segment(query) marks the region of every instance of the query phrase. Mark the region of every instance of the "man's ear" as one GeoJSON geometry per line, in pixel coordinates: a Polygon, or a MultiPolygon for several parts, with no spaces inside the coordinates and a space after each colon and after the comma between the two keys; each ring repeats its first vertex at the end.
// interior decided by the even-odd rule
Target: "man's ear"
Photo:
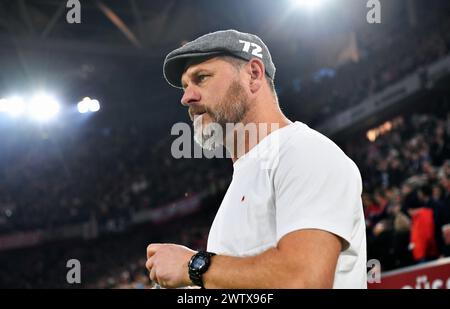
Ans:
{"type": "Polygon", "coordinates": [[[264,82],[265,74],[265,68],[264,64],[261,60],[257,58],[252,58],[247,64],[247,72],[250,76],[250,89],[252,93],[254,93],[258,91],[262,86],[264,82]]]}

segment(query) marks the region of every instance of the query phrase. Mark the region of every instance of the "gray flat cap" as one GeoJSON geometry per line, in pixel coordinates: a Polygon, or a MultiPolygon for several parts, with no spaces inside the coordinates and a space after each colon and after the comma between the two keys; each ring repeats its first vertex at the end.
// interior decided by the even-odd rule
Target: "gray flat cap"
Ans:
{"type": "Polygon", "coordinates": [[[181,77],[185,69],[185,66],[188,60],[197,57],[204,57],[218,55],[228,55],[247,60],[254,58],[260,58],[263,62],[265,66],[266,75],[273,80],[275,76],[276,69],[273,63],[269,50],[262,40],[258,36],[248,33],[244,33],[234,30],[224,30],[207,34],[187,43],[181,47],[172,51],[166,56],[163,67],[164,76],[168,83],[174,87],[181,88],[181,77]]]}

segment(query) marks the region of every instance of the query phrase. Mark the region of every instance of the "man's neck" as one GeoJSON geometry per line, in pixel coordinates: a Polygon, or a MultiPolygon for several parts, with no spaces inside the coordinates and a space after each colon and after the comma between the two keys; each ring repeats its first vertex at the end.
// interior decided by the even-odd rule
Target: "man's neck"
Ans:
{"type": "MultiPolygon", "coordinates": [[[[274,106],[274,110],[263,113],[253,113],[253,116],[246,117],[242,122],[243,130],[233,130],[233,138],[232,142],[225,143],[227,149],[231,155],[233,163],[237,161],[241,157],[247,153],[258,144],[262,140],[273,132],[292,123],[292,122],[283,115],[279,110],[277,111],[274,106]],[[257,130],[246,130],[249,129],[255,128],[257,130]],[[234,145],[231,148],[230,145],[234,145]]],[[[277,110],[278,106],[276,106],[277,110]]]]}

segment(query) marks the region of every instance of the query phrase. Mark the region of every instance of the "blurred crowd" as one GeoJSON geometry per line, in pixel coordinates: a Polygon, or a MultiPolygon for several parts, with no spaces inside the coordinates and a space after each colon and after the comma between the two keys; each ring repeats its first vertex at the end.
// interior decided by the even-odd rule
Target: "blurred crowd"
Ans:
{"type": "Polygon", "coordinates": [[[390,130],[381,135],[373,142],[366,140],[359,143],[348,143],[346,150],[349,156],[355,160],[361,171],[364,184],[363,202],[368,234],[368,257],[380,259],[384,271],[416,263],[423,262],[450,255],[450,114],[448,106],[442,114],[415,114],[407,117],[402,116],[390,121],[390,130]]]}
{"type": "Polygon", "coordinates": [[[95,129],[88,126],[77,132],[70,132],[54,130],[37,130],[33,127],[24,127],[20,130],[0,131],[0,138],[2,142],[0,154],[0,235],[15,231],[50,229],[61,225],[87,221],[93,219],[102,224],[113,218],[129,219],[132,213],[145,209],[154,208],[204,190],[208,185],[229,174],[228,170],[220,167],[229,163],[225,160],[187,159],[175,159],[171,154],[171,145],[176,136],[167,136],[160,139],[152,140],[148,129],[142,128],[136,124],[130,127],[99,128],[95,129]]]}
{"type": "Polygon", "coordinates": [[[320,78],[305,78],[287,87],[281,97],[285,100],[294,100],[298,102],[314,102],[314,109],[307,111],[300,111],[307,119],[311,125],[316,125],[342,111],[352,107],[405,77],[442,58],[450,53],[450,19],[446,17],[438,18],[434,15],[421,18],[421,26],[416,28],[405,27],[400,31],[393,31],[385,35],[381,35],[375,40],[376,44],[365,43],[363,35],[359,41],[360,45],[360,58],[358,62],[350,62],[338,68],[334,74],[324,76],[320,78]]]}
{"type": "Polygon", "coordinates": [[[146,258],[146,247],[151,243],[179,243],[197,250],[206,249],[206,241],[209,228],[224,192],[224,188],[206,196],[202,201],[201,212],[181,217],[165,223],[155,224],[144,223],[121,232],[104,235],[96,239],[84,240],[77,238],[68,239],[44,244],[36,247],[17,249],[0,253],[0,288],[7,288],[150,288],[155,287],[149,280],[145,266],[146,258]],[[80,263],[81,270],[80,275],[81,282],[77,284],[69,284],[66,279],[67,273],[70,269],[66,264],[70,259],[77,259],[80,263]]]}

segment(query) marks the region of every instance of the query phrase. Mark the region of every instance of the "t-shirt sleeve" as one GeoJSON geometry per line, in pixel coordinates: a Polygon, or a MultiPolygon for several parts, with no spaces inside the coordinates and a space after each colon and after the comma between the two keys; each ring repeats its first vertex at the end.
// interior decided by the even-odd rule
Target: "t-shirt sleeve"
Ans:
{"type": "Polygon", "coordinates": [[[274,181],[277,233],[277,241],[290,232],[303,229],[318,229],[330,232],[338,236],[345,241],[344,250],[351,244],[351,237],[353,228],[360,215],[362,182],[358,168],[342,151],[339,147],[322,135],[317,133],[311,133],[290,139],[286,147],[281,150],[278,165],[274,173],[274,181]]]}

